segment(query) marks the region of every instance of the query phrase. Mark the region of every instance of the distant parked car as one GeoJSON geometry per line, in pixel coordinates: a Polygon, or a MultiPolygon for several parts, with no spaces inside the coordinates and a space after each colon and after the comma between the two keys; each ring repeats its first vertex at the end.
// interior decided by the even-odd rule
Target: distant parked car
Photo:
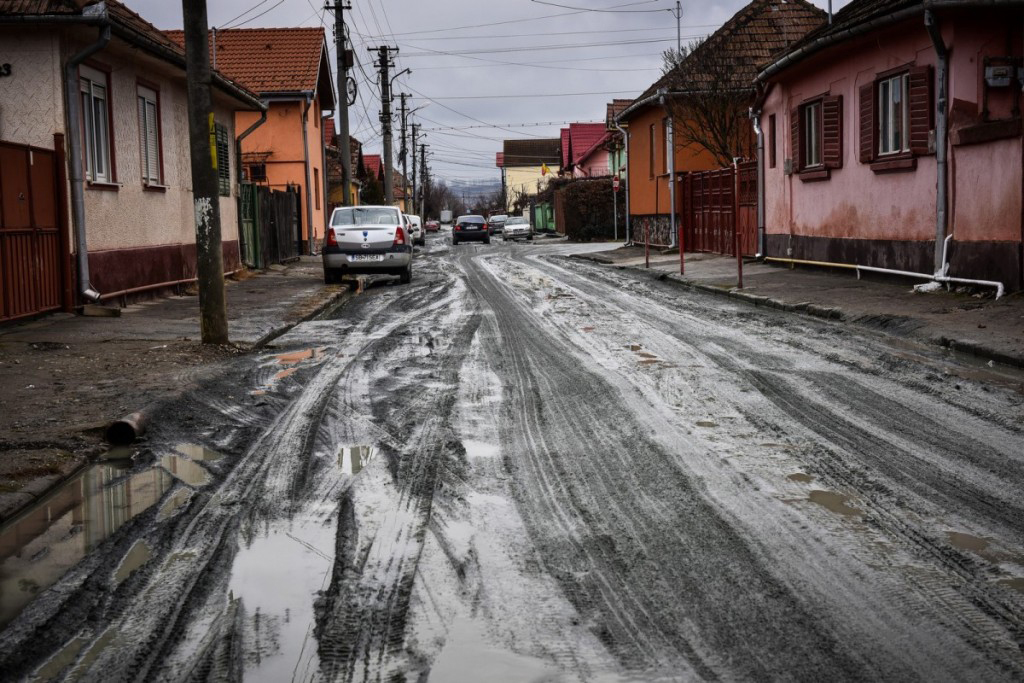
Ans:
{"type": "Polygon", "coordinates": [[[402,283],[410,283],[412,274],[412,246],[409,231],[411,225],[397,207],[368,205],[364,206],[336,208],[332,213],[322,254],[325,283],[337,283],[346,273],[372,273],[398,275],[402,283]]]}
{"type": "Polygon", "coordinates": [[[413,229],[412,234],[412,241],[414,245],[425,246],[425,232],[423,228],[421,219],[418,215],[412,214],[407,214],[408,219],[412,224],[413,229]]]}
{"type": "Polygon", "coordinates": [[[482,215],[464,215],[458,217],[453,227],[452,236],[452,244],[456,246],[459,242],[468,241],[481,241],[486,244],[490,244],[490,235],[488,231],[486,221],[482,215]]]}
{"type": "Polygon", "coordinates": [[[428,232],[440,232],[440,224],[438,221],[430,220],[425,223],[425,230],[428,232]]]}
{"type": "Polygon", "coordinates": [[[502,232],[502,236],[504,240],[525,239],[529,241],[533,241],[534,233],[528,219],[524,217],[510,217],[504,224],[502,232]]]}
{"type": "Polygon", "coordinates": [[[503,226],[508,218],[508,216],[504,214],[499,214],[490,216],[487,222],[489,234],[493,235],[494,234],[502,231],[503,226]]]}

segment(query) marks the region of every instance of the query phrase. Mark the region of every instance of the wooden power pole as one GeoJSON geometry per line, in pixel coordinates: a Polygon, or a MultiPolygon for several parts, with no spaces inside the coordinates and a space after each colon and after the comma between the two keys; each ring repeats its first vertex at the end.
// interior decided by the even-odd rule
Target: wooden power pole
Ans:
{"type": "Polygon", "coordinates": [[[208,40],[206,0],[182,0],[187,71],[187,103],[188,107],[192,186],[196,232],[197,260],[197,276],[199,292],[201,337],[203,344],[228,344],[228,332],[220,222],[218,165],[215,124],[211,100],[211,73],[208,40]]]}

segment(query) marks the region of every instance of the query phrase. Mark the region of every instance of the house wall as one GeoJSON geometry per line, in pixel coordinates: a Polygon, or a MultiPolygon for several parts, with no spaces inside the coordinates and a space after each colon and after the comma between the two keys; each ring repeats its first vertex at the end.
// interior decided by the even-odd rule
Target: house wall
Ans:
{"type": "MultiPolygon", "coordinates": [[[[916,169],[882,174],[859,160],[859,87],[875,80],[876,74],[907,65],[936,65],[936,55],[921,20],[915,19],[827,50],[779,75],[764,105],[761,123],[766,132],[766,147],[769,143],[769,116],[776,115],[776,168],[769,168],[770,150],[765,153],[766,247],[767,255],[834,262],[853,263],[928,273],[934,270],[937,165],[934,154],[916,157],[916,169]],[[786,160],[793,158],[790,128],[791,111],[804,101],[823,94],[842,95],[842,167],[831,170],[829,179],[809,182],[784,172],[786,160]]],[[[1012,287],[1020,283],[1022,155],[1020,135],[978,145],[950,146],[950,217],[947,234],[953,234],[950,274],[954,276],[1003,280],[1012,287]]],[[[983,55],[1005,55],[1008,43],[1019,57],[1021,16],[1017,11],[1010,30],[1009,16],[994,21],[993,12],[976,10],[973,14],[939,13],[943,36],[951,50],[950,103],[957,99],[960,110],[978,109],[982,94],[981,79],[983,55]]],[[[1009,116],[1009,106],[1006,102],[1001,113],[1009,116]]]]}
{"type": "MultiPolygon", "coordinates": [[[[669,233],[671,208],[668,169],[664,149],[663,119],[667,116],[661,107],[651,106],[636,113],[628,120],[629,150],[628,166],[630,214],[633,218],[633,236],[638,241],[644,240],[644,229],[649,230],[652,244],[669,244],[671,240],[669,233]],[[654,124],[654,139],[655,169],[652,177],[650,167],[651,137],[649,127],[654,124]]],[[[719,166],[713,155],[705,149],[692,144],[683,146],[675,145],[675,168],[676,172],[711,170],[719,166]]]]}
{"type": "Polygon", "coordinates": [[[507,210],[511,211],[516,193],[524,193],[528,195],[533,195],[546,186],[557,164],[549,164],[549,174],[543,175],[541,166],[505,166],[508,203],[507,210]]]}
{"type": "MultiPolygon", "coordinates": [[[[103,189],[87,186],[84,195],[90,275],[93,286],[103,294],[194,277],[195,271],[195,236],[184,73],[115,39],[89,62],[108,71],[108,95],[111,106],[111,138],[116,183],[103,189]],[[137,96],[140,80],[158,89],[164,189],[145,188],[142,181],[137,96]]],[[[0,81],[0,139],[52,149],[54,133],[65,133],[62,63],[96,38],[96,29],[34,26],[0,30],[5,62],[12,63],[12,75],[0,81]]],[[[219,200],[226,271],[239,267],[235,184],[231,196],[219,200]]],[[[228,127],[230,137],[234,139],[233,108],[238,105],[215,90],[215,119],[228,127]]],[[[233,148],[229,162],[232,171],[236,170],[233,148]]],[[[72,236],[70,250],[75,246],[72,236]]]]}
{"type": "MultiPolygon", "coordinates": [[[[322,238],[325,233],[327,214],[323,199],[326,183],[323,161],[322,144],[323,136],[320,126],[320,100],[318,95],[309,108],[306,133],[308,148],[308,182],[307,177],[305,147],[303,141],[303,112],[306,105],[300,101],[271,101],[266,122],[249,135],[242,143],[242,153],[261,153],[270,155],[266,159],[267,183],[272,189],[283,190],[289,185],[300,187],[304,230],[303,239],[308,240],[310,228],[316,240],[322,238]],[[315,182],[319,175],[319,185],[312,189],[311,201],[312,213],[307,212],[306,186],[315,182]]],[[[237,129],[242,132],[259,119],[259,112],[239,111],[235,114],[237,129]]]]}
{"type": "Polygon", "coordinates": [[[610,168],[610,156],[608,150],[601,148],[596,150],[587,157],[581,160],[579,165],[574,171],[575,177],[601,177],[611,175],[610,168]]]}

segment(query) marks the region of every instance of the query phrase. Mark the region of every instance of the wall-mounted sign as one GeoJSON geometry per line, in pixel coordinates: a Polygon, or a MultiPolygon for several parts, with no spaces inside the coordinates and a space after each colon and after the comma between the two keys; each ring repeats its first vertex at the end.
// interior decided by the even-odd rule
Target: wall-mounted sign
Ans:
{"type": "Polygon", "coordinates": [[[2,63],[4,64],[0,64],[0,77],[4,77],[12,75],[12,68],[11,64],[7,63],[2,63]]]}

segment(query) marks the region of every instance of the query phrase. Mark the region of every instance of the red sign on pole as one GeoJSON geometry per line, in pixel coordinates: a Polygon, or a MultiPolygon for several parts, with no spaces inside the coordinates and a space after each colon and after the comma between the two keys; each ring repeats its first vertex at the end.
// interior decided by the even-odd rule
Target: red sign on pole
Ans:
{"type": "Polygon", "coordinates": [[[614,176],[612,181],[613,191],[617,192],[620,188],[620,180],[618,175],[614,176]]]}

